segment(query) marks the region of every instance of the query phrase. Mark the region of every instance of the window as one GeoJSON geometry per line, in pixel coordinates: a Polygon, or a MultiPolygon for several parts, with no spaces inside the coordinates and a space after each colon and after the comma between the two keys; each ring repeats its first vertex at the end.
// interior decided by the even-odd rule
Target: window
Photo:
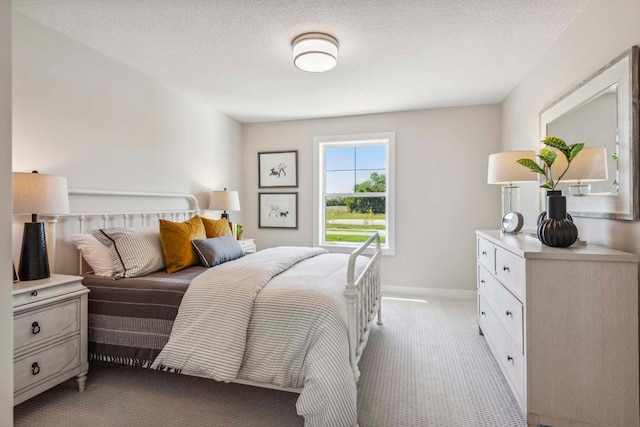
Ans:
{"type": "Polygon", "coordinates": [[[394,193],[395,133],[357,135],[318,137],[314,137],[314,244],[339,252],[349,252],[366,240],[376,231],[380,234],[384,254],[393,255],[395,250],[394,193]]]}

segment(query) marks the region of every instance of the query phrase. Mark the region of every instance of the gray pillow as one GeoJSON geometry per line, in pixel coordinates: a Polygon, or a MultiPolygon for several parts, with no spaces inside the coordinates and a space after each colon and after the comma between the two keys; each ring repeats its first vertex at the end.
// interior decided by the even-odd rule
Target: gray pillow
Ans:
{"type": "Polygon", "coordinates": [[[241,246],[233,236],[224,236],[220,237],[203,239],[196,239],[192,240],[192,244],[202,263],[206,267],[211,267],[240,258],[245,255],[241,246]]]}

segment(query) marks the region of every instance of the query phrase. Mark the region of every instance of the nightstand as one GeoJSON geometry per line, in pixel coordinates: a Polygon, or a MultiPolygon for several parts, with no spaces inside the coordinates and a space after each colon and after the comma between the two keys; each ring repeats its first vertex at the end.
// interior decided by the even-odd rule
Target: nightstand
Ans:
{"type": "Polygon", "coordinates": [[[245,254],[248,254],[255,253],[257,249],[254,239],[241,239],[243,240],[238,240],[238,242],[241,246],[243,249],[245,254]]]}
{"type": "Polygon", "coordinates": [[[87,297],[89,290],[81,284],[82,277],[54,274],[50,278],[39,280],[14,283],[13,292],[14,367],[14,406],[42,392],[75,376],[77,380],[80,393],[84,391],[88,369],[87,326],[88,322],[87,297]]]}

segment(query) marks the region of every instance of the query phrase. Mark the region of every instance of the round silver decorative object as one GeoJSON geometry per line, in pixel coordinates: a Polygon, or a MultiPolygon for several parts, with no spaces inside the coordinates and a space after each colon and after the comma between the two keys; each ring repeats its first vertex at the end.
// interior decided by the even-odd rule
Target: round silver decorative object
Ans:
{"type": "Polygon", "coordinates": [[[505,214],[502,219],[502,231],[506,233],[517,234],[522,228],[524,223],[524,219],[522,213],[510,211],[505,214]]]}

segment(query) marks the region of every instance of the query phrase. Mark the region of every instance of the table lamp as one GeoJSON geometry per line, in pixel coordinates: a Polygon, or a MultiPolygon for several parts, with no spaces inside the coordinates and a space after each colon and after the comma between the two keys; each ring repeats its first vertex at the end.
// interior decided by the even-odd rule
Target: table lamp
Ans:
{"type": "Polygon", "coordinates": [[[517,159],[530,159],[536,162],[535,151],[508,151],[489,155],[487,184],[502,184],[502,216],[508,212],[516,212],[520,210],[520,187],[512,184],[522,182],[537,181],[537,177],[535,173],[517,163],[517,159]]]}
{"type": "Polygon", "coordinates": [[[241,211],[240,207],[239,196],[237,191],[229,191],[228,192],[226,188],[222,191],[212,191],[210,199],[209,208],[211,210],[219,210],[223,211],[220,218],[226,218],[228,221],[229,217],[227,211],[241,211]]]}
{"type": "MultiPolygon", "coordinates": [[[[591,191],[591,185],[586,183],[608,180],[607,156],[605,147],[584,147],[572,161],[569,168],[562,178],[561,182],[566,183],[572,183],[569,187],[569,194],[575,197],[588,196],[591,191]]],[[[552,176],[557,180],[568,165],[565,156],[559,155],[552,166],[552,176]]]]}
{"type": "Polygon", "coordinates": [[[36,171],[31,173],[13,173],[13,213],[21,215],[31,214],[33,221],[25,223],[20,257],[19,276],[22,281],[38,280],[50,277],[50,271],[47,250],[45,227],[44,222],[38,222],[37,216],[45,214],[52,215],[69,214],[69,203],[67,183],[67,178],[41,174],[36,171]]]}

